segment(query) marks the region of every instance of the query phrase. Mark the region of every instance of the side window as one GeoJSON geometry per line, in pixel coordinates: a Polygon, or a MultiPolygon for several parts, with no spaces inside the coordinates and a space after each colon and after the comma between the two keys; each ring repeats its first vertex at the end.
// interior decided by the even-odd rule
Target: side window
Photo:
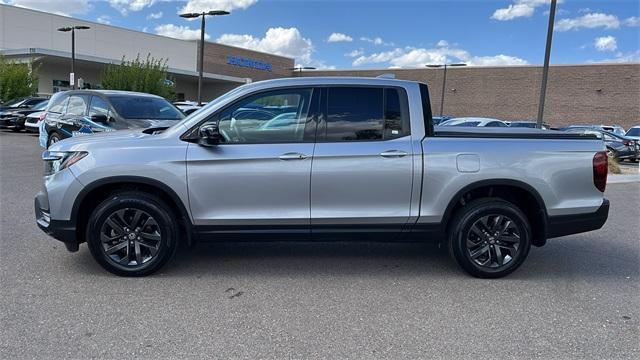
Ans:
{"type": "Polygon", "coordinates": [[[615,138],[607,134],[604,134],[604,140],[607,141],[620,141],[615,138]]]}
{"type": "Polygon", "coordinates": [[[293,89],[270,91],[251,96],[232,105],[221,113],[219,117],[219,130],[225,143],[265,143],[304,142],[305,125],[309,119],[309,113],[312,89],[306,88],[304,89],[293,89]]]}
{"type": "Polygon", "coordinates": [[[326,136],[326,141],[332,142],[351,141],[367,141],[388,140],[404,136],[409,134],[408,116],[399,90],[391,88],[359,87],[335,87],[328,90],[326,136]]]}
{"type": "Polygon", "coordinates": [[[382,140],[383,136],[384,122],[384,115],[383,88],[373,88],[335,87],[328,90],[326,141],[332,142],[345,141],[361,141],[382,140]]]}
{"type": "Polygon", "coordinates": [[[47,109],[48,112],[59,113],[63,113],[66,107],[69,97],[63,94],[61,94],[58,96],[54,95],[50,101],[50,102],[47,109]]]}
{"type": "Polygon", "coordinates": [[[107,116],[107,118],[110,116],[109,107],[108,103],[105,100],[98,96],[92,96],[91,101],[91,103],[89,111],[89,116],[98,115],[103,115],[107,116]]]}
{"type": "Polygon", "coordinates": [[[506,127],[507,125],[501,122],[496,121],[492,121],[487,124],[486,127],[506,127]]]}
{"type": "Polygon", "coordinates": [[[69,97],[69,102],[67,108],[66,114],[80,116],[86,115],[87,106],[87,102],[85,97],[76,95],[69,97]]]}

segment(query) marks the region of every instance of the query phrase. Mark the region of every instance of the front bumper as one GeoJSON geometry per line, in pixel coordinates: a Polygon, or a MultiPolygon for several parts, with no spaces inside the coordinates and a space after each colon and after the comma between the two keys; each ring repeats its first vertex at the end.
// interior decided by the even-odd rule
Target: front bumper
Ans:
{"type": "Polygon", "coordinates": [[[551,216],[547,218],[547,238],[552,238],[575,234],[596,230],[601,228],[607,221],[609,210],[609,200],[605,198],[599,208],[593,213],[571,215],[551,216]]]}
{"type": "Polygon", "coordinates": [[[46,194],[40,191],[36,196],[34,200],[36,222],[39,228],[46,233],[56,239],[64,243],[67,250],[74,252],[78,251],[79,245],[76,234],[76,225],[73,221],[51,220],[49,210],[49,206],[46,194]]]}
{"type": "Polygon", "coordinates": [[[19,126],[17,119],[17,117],[4,117],[0,118],[0,128],[14,128],[17,126],[19,126]]]}

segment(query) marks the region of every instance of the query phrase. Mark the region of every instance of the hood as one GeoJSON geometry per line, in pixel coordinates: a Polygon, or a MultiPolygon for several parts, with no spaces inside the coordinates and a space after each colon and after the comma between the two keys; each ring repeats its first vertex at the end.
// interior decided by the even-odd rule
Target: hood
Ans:
{"type": "Polygon", "coordinates": [[[78,136],[65,139],[51,146],[49,150],[58,151],[62,151],[73,150],[79,147],[83,148],[85,145],[89,145],[95,143],[107,144],[113,142],[123,142],[130,140],[138,141],[153,136],[142,132],[142,129],[130,130],[107,131],[84,136],[78,136]]]}
{"type": "Polygon", "coordinates": [[[171,127],[181,121],[179,120],[171,120],[149,119],[127,119],[123,121],[118,121],[118,123],[122,124],[128,129],[140,129],[160,127],[171,127]]]}

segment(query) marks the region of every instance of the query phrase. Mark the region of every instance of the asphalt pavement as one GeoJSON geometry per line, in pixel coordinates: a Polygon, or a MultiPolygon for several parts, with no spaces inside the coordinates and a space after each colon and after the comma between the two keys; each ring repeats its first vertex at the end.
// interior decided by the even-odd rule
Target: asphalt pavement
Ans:
{"type": "Polygon", "coordinates": [[[606,195],[611,201],[610,219],[602,230],[551,240],[544,248],[533,248],[526,263],[510,277],[497,280],[479,280],[462,273],[444,252],[429,244],[333,243],[226,243],[181,250],[173,262],[156,275],[145,278],[120,278],[103,271],[90,256],[85,244],[78,253],[68,253],[62,244],[42,233],[34,223],[33,197],[40,187],[42,168],[37,136],[0,130],[0,359],[147,358],[151,359],[190,358],[268,358],[272,359],[303,358],[445,358],[636,359],[640,357],[640,183],[609,184],[606,195]]]}

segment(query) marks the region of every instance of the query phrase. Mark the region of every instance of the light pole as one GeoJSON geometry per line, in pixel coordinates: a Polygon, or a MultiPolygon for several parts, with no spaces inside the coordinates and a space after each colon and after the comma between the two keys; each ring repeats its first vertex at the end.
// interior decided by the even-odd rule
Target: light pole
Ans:
{"type": "Polygon", "coordinates": [[[462,63],[456,63],[448,64],[444,63],[446,64],[429,64],[425,67],[436,68],[444,67],[444,70],[442,88],[441,100],[440,109],[440,117],[444,116],[443,115],[443,111],[445,94],[446,81],[447,67],[450,66],[458,67],[462,66],[466,66],[468,64],[462,63]]]}
{"type": "Polygon", "coordinates": [[[71,67],[71,71],[69,79],[72,84],[72,89],[76,90],[75,79],[75,30],[83,30],[90,29],[90,26],[79,25],[77,26],[71,26],[59,28],[56,30],[63,32],[67,32],[71,31],[71,50],[72,58],[71,67]]]}
{"type": "Polygon", "coordinates": [[[229,12],[221,10],[213,10],[208,12],[196,13],[186,13],[178,15],[184,18],[194,18],[201,17],[201,31],[199,51],[198,70],[199,70],[198,81],[198,105],[201,106],[202,104],[202,84],[203,76],[204,46],[205,24],[205,19],[207,15],[212,16],[218,16],[231,14],[229,12]]]}
{"type": "Polygon", "coordinates": [[[305,66],[296,66],[298,67],[288,68],[288,70],[294,71],[298,71],[300,73],[304,70],[313,70],[317,69],[315,67],[305,66]]]}
{"type": "Polygon", "coordinates": [[[545,54],[541,87],[539,104],[536,127],[540,129],[542,128],[546,90],[548,74],[553,31],[554,27],[554,21],[556,9],[556,0],[552,0],[551,2],[549,15],[548,30],[546,42],[545,54]]]}

